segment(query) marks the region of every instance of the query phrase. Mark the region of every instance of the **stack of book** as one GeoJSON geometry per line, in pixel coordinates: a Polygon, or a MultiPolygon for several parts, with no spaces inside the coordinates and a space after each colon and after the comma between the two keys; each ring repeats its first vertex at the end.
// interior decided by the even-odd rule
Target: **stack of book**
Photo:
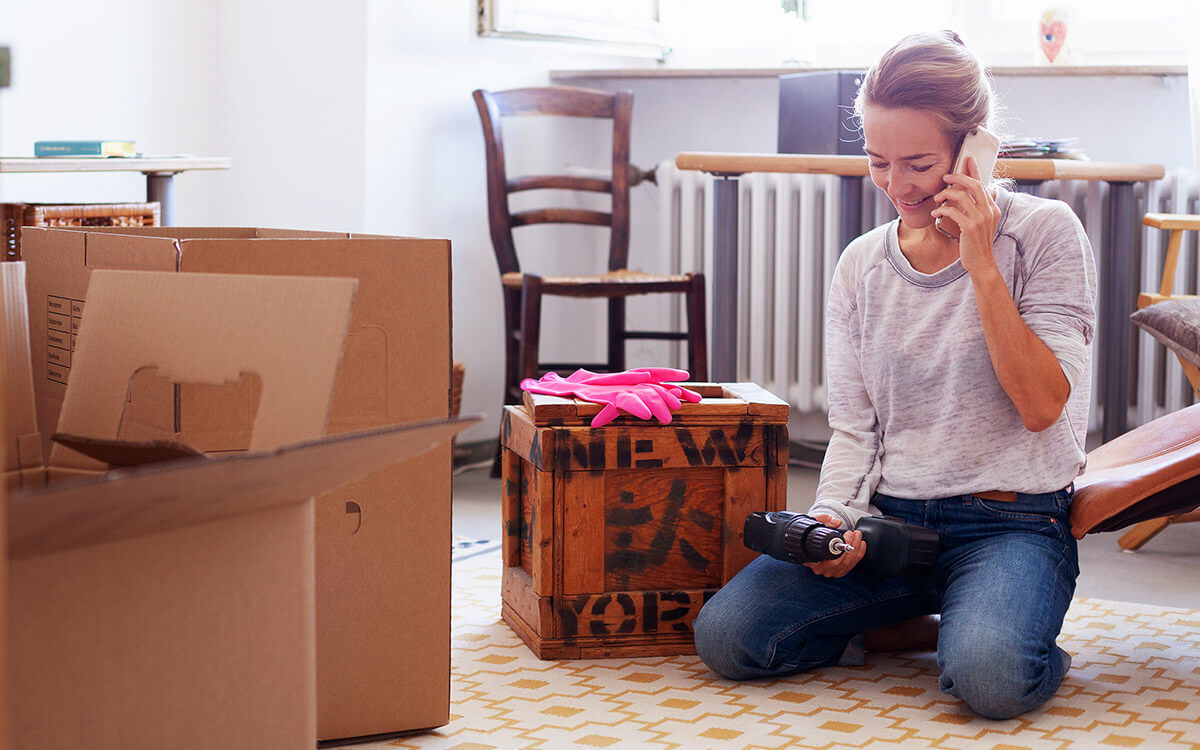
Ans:
{"type": "Polygon", "coordinates": [[[73,157],[89,156],[110,157],[132,157],[137,155],[135,141],[115,140],[44,140],[34,142],[34,157],[68,156],[73,157]]]}
{"type": "Polygon", "coordinates": [[[1056,138],[1050,139],[1021,137],[1003,142],[999,154],[999,158],[1041,158],[1086,160],[1088,157],[1082,148],[1077,147],[1079,138],[1056,138]]]}

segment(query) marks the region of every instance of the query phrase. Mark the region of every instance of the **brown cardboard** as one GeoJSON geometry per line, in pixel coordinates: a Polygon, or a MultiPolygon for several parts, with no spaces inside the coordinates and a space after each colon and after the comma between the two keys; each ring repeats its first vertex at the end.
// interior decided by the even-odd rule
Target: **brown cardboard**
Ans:
{"type": "MultiPolygon", "coordinates": [[[[12,743],[18,746],[186,747],[225,746],[243,742],[293,748],[315,740],[315,642],[311,510],[306,487],[290,486],[288,493],[251,493],[232,471],[198,484],[169,471],[151,474],[171,487],[167,495],[138,492],[142,474],[99,476],[104,497],[80,499],[70,483],[8,497],[11,623],[12,743]]],[[[257,422],[270,446],[320,436],[353,299],[355,281],[103,272],[93,275],[91,332],[79,331],[73,387],[67,390],[61,427],[79,436],[118,439],[130,377],[150,364],[183,379],[215,382],[244,369],[266,372],[267,389],[257,422]],[[281,337],[258,347],[245,333],[246,305],[266,302],[264,329],[274,333],[300,305],[329,322],[310,337],[281,337]],[[317,374],[295,388],[279,365],[263,364],[262,347],[291,363],[310,365],[317,374]]],[[[20,314],[5,314],[14,337],[4,342],[18,363],[25,355],[17,340],[20,314]]],[[[11,283],[5,285],[7,310],[27,304],[11,283]]],[[[188,464],[208,468],[208,461],[196,459],[188,464]]]]}
{"type": "MultiPolygon", "coordinates": [[[[356,280],[348,279],[273,278],[247,276],[160,273],[94,271],[88,292],[89,305],[104,312],[92,329],[91,317],[82,325],[72,365],[74,388],[67,389],[57,428],[62,433],[84,436],[121,437],[131,377],[149,365],[171,381],[219,385],[242,380],[246,373],[254,373],[263,381],[262,397],[252,429],[250,450],[262,450],[323,434],[328,415],[327,407],[349,322],[356,280]],[[113,320],[127,321],[120,329],[108,323],[113,320]],[[336,350],[330,353],[330,342],[336,342],[336,350]]],[[[57,446],[51,452],[52,464],[56,462],[57,446]]]]}
{"type": "Polygon", "coordinates": [[[14,747],[76,747],[105,748],[310,747],[315,740],[315,667],[309,658],[315,639],[312,608],[311,553],[312,547],[311,502],[294,499],[285,505],[142,536],[10,561],[11,740],[14,747]]]}
{"type": "MultiPolygon", "coordinates": [[[[0,750],[7,750],[9,730],[8,713],[9,704],[8,695],[8,684],[9,666],[7,656],[8,626],[8,567],[6,555],[0,555],[0,750]]],[[[0,424],[7,424],[6,382],[8,375],[4,367],[0,365],[0,424]]],[[[0,535],[7,534],[7,482],[0,482],[0,535]]],[[[7,466],[7,458],[6,441],[0,441],[0,465],[7,466]]],[[[0,336],[7,338],[9,332],[6,315],[0,323],[0,336]]],[[[4,280],[0,279],[0,286],[4,280]]]]}
{"type": "MultiPolygon", "coordinates": [[[[450,358],[449,244],[444,241],[253,228],[171,228],[29,231],[24,242],[33,319],[57,321],[32,335],[41,431],[49,430],[61,401],[70,354],[70,330],[83,314],[87,276],[95,268],[138,268],[217,273],[338,276],[359,278],[359,287],[327,429],[330,434],[444,416],[448,413],[450,358]],[[47,344],[48,333],[58,337],[58,347],[47,344]],[[67,309],[50,312],[51,299],[67,309]],[[63,363],[46,356],[52,349],[63,363]]],[[[447,445],[401,465],[394,465],[316,501],[316,567],[318,662],[318,737],[325,740],[441,726],[449,719],[449,667],[450,449],[447,445]]],[[[176,392],[167,382],[137,382],[130,430],[146,439],[177,428],[180,439],[208,452],[247,449],[255,383],[227,387],[218,395],[206,386],[183,386],[176,392]]]]}
{"type": "Polygon", "coordinates": [[[421,454],[446,441],[478,419],[469,416],[391,426],[290,444],[270,451],[247,452],[204,459],[190,459],[87,476],[11,493],[8,505],[8,529],[9,559],[18,560],[151,534],[296,503],[296,497],[328,492],[364,476],[379,466],[421,454]]]}
{"type": "MultiPolygon", "coordinates": [[[[312,565],[313,524],[308,498],[449,437],[468,422],[409,425],[316,440],[270,452],[186,460],[99,475],[56,486],[24,490],[9,499],[13,621],[9,640],[13,678],[13,735],[15,746],[162,747],[305,747],[315,742],[315,691],[312,565]]],[[[250,368],[262,375],[263,400],[252,440],[255,447],[312,436],[313,415],[326,414],[355,281],[130,273],[94,273],[89,324],[82,328],[60,428],[89,439],[114,441],[121,429],[120,407],[131,372],[151,362],[185,380],[220,380],[250,368]],[[245,305],[268,303],[251,329],[269,333],[305,308],[313,319],[302,337],[308,373],[284,375],[299,359],[283,338],[263,343],[246,334],[245,305]],[[168,335],[189,321],[205,321],[224,332],[196,329],[185,335],[168,335]],[[306,402],[300,394],[324,384],[324,396],[306,402]],[[264,414],[286,406],[287,417],[264,414]],[[293,400],[278,399],[280,391],[291,391],[293,400]],[[118,330],[123,346],[109,337],[118,330]]],[[[23,355],[6,336],[5,351],[23,355]]],[[[6,445],[17,439],[8,421],[6,445]]]]}
{"type": "Polygon", "coordinates": [[[30,363],[28,307],[19,301],[25,299],[25,263],[5,263],[0,266],[0,297],[13,303],[0,306],[0,340],[4,345],[3,371],[0,375],[4,384],[3,410],[6,440],[3,466],[7,485],[19,487],[29,473],[34,481],[41,482],[44,476],[42,443],[34,406],[33,382],[30,363]]]}

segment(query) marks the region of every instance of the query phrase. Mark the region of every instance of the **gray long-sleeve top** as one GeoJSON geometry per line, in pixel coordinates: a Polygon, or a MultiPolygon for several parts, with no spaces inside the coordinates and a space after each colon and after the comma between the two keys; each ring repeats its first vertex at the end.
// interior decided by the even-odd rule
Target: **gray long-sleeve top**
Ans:
{"type": "Polygon", "coordinates": [[[1014,405],[1002,389],[991,364],[971,280],[959,260],[933,274],[916,272],[899,249],[896,219],[853,240],[839,260],[827,300],[825,342],[831,435],[812,510],[838,517],[849,527],[867,513],[873,492],[911,499],[940,498],[993,490],[1039,493],[1058,490],[1070,484],[1083,468],[1091,378],[1091,346],[1095,323],[1096,269],[1090,244],[1078,219],[1065,203],[999,190],[996,199],[1002,213],[993,245],[996,261],[1025,323],[1054,352],[1071,387],[1067,404],[1056,423],[1042,432],[1027,431],[1014,405]]]}

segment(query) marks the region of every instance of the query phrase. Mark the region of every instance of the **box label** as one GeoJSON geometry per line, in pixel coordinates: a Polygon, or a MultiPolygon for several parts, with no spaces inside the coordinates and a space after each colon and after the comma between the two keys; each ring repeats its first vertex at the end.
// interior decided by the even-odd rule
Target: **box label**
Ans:
{"type": "Polygon", "coordinates": [[[46,311],[47,347],[46,352],[47,380],[66,385],[70,370],[72,357],[84,307],[84,300],[52,295],[47,295],[46,311]]]}

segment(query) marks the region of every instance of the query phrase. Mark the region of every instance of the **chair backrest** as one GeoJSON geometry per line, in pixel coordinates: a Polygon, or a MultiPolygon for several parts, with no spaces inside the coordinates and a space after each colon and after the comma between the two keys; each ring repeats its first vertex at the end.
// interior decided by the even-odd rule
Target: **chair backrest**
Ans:
{"type": "Polygon", "coordinates": [[[632,113],[632,91],[621,91],[616,93],[571,87],[543,87],[491,92],[477,89],[473,94],[482,123],[485,136],[490,233],[501,274],[520,270],[512,232],[514,227],[550,223],[569,223],[611,227],[608,270],[624,269],[628,262],[630,190],[630,136],[632,113]],[[538,115],[612,119],[613,123],[611,179],[569,175],[531,175],[509,178],[506,169],[501,123],[503,117],[538,115]],[[546,208],[514,212],[509,207],[509,194],[534,189],[577,190],[612,194],[610,212],[571,208],[546,208]]]}
{"type": "MultiPolygon", "coordinates": [[[[1180,297],[1174,293],[1175,279],[1184,231],[1200,231],[1200,215],[1147,213],[1143,218],[1143,225],[1169,231],[1168,245],[1163,261],[1163,273],[1158,293],[1140,292],[1136,307],[1140,310],[1158,303],[1180,297]]],[[[1200,368],[1177,352],[1177,357],[1189,382],[1196,394],[1200,397],[1200,368]]]]}

